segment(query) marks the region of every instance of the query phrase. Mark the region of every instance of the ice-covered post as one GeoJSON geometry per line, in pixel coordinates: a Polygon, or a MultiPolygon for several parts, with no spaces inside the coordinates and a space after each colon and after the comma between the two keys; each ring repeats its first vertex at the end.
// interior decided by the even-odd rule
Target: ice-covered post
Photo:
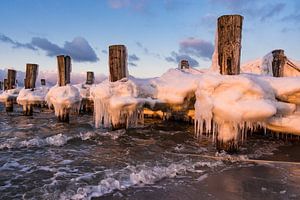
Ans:
{"type": "MultiPolygon", "coordinates": [[[[16,84],[16,70],[10,69],[8,69],[7,82],[7,90],[10,90],[15,88],[16,84]]],[[[13,112],[13,107],[14,99],[12,98],[8,98],[6,102],[6,112],[13,112]]]]}
{"type": "Polygon", "coordinates": [[[46,85],[46,80],[44,79],[39,80],[41,81],[41,85],[44,86],[46,85]]]}
{"type": "Polygon", "coordinates": [[[127,62],[127,51],[126,46],[122,45],[111,45],[113,46],[109,46],[109,63],[110,77],[110,81],[113,82],[117,81],[123,78],[128,77],[127,62]]]}
{"type": "MultiPolygon", "coordinates": [[[[69,56],[59,55],[58,57],[57,55],[58,69],[58,85],[61,86],[65,86],[70,83],[71,65],[71,57],[69,56]]],[[[58,120],[61,122],[69,122],[69,112],[70,111],[66,110],[62,114],[58,116],[58,120]]]]}
{"type": "Polygon", "coordinates": [[[283,77],[284,65],[286,64],[287,60],[287,58],[284,53],[284,50],[280,49],[279,49],[272,51],[273,56],[272,67],[273,76],[276,77],[283,77]]]}
{"type": "Polygon", "coordinates": [[[218,18],[218,46],[217,44],[218,52],[218,63],[220,67],[220,73],[224,75],[236,75],[240,73],[240,61],[241,47],[242,29],[243,17],[240,15],[225,15],[218,18]]]}
{"type": "MultiPolygon", "coordinates": [[[[38,73],[38,65],[36,64],[26,64],[26,78],[24,80],[25,89],[29,89],[34,90],[37,77],[38,73]]],[[[29,104],[31,105],[26,106],[25,110],[23,110],[24,115],[29,116],[31,116],[33,113],[33,105],[29,104]]]]}
{"type": "Polygon", "coordinates": [[[189,69],[189,64],[188,60],[181,60],[180,63],[180,69],[189,69]]]}
{"type": "Polygon", "coordinates": [[[86,82],[87,85],[90,85],[94,84],[94,78],[95,80],[94,76],[94,72],[90,71],[87,71],[87,75],[86,82]]]}

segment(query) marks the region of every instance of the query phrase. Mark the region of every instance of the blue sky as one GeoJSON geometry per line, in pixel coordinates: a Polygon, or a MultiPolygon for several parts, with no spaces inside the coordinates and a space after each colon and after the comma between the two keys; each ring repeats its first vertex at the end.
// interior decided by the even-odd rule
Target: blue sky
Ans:
{"type": "Polygon", "coordinates": [[[217,17],[226,14],[240,14],[244,16],[242,47],[242,62],[261,57],[277,47],[285,50],[287,56],[300,61],[300,1],[293,0],[171,0],[0,0],[0,68],[7,68],[12,67],[19,70],[25,70],[25,63],[38,63],[41,70],[56,70],[56,54],[69,54],[73,59],[72,65],[75,72],[83,72],[91,69],[97,73],[108,73],[108,59],[107,50],[109,45],[116,44],[124,44],[128,47],[129,61],[129,73],[135,76],[144,77],[159,76],[169,68],[177,66],[178,61],[182,58],[188,58],[195,67],[202,68],[209,67],[211,63],[211,56],[213,49],[217,17]]]}

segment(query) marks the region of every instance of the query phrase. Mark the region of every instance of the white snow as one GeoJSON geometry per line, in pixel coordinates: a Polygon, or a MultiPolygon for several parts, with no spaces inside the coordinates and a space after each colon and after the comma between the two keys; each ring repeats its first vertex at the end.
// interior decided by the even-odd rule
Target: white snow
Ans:
{"type": "Polygon", "coordinates": [[[49,107],[54,106],[55,114],[57,116],[61,116],[66,113],[66,112],[71,110],[72,111],[78,112],[80,107],[82,97],[81,96],[79,90],[75,87],[69,84],[68,85],[59,87],[58,85],[55,86],[50,89],[45,98],[46,101],[49,107]]]}
{"type": "Polygon", "coordinates": [[[10,99],[14,99],[17,98],[18,95],[20,91],[20,88],[16,88],[14,89],[6,90],[1,93],[0,96],[0,102],[5,102],[10,99]]]}
{"type": "Polygon", "coordinates": [[[45,86],[42,86],[40,87],[33,89],[35,90],[22,88],[17,98],[17,103],[23,106],[23,109],[26,110],[25,108],[28,106],[32,105],[36,105],[36,104],[40,105],[41,104],[45,101],[45,97],[49,90],[49,88],[45,86]]]}

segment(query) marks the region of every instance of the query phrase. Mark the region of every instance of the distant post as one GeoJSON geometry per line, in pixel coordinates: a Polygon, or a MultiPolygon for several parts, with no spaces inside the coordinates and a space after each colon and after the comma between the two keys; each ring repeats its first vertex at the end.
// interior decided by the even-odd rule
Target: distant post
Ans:
{"type": "Polygon", "coordinates": [[[3,90],[3,83],[4,82],[0,81],[0,90],[3,90]]]}
{"type": "Polygon", "coordinates": [[[284,53],[284,50],[280,49],[279,49],[272,51],[273,56],[272,67],[273,76],[276,77],[283,77],[283,75],[284,67],[287,61],[287,58],[284,53]]]}
{"type": "Polygon", "coordinates": [[[189,64],[188,60],[181,60],[180,63],[180,69],[189,69],[189,64]]]}
{"type": "Polygon", "coordinates": [[[220,73],[224,75],[236,75],[240,73],[240,65],[241,45],[242,31],[243,17],[240,15],[225,15],[218,18],[218,47],[217,45],[218,51],[218,63],[220,67],[220,73]]]}
{"type": "Polygon", "coordinates": [[[87,74],[86,83],[87,85],[91,85],[94,84],[94,78],[95,80],[94,76],[94,72],[90,71],[88,71],[87,74]]]}
{"type": "MultiPolygon", "coordinates": [[[[58,69],[58,82],[59,86],[65,86],[70,83],[71,65],[71,57],[69,56],[59,55],[58,57],[57,55],[58,69]]],[[[58,116],[58,121],[63,122],[69,122],[69,110],[65,110],[62,114],[58,116]]]]}
{"type": "Polygon", "coordinates": [[[46,85],[46,80],[45,79],[41,79],[41,85],[44,86],[46,85]]]}
{"type": "Polygon", "coordinates": [[[4,86],[4,90],[8,90],[8,80],[6,79],[5,78],[3,82],[4,86]]]}
{"type": "Polygon", "coordinates": [[[110,81],[113,82],[117,81],[123,78],[128,77],[127,64],[127,50],[125,46],[123,45],[111,45],[113,46],[109,46],[109,63],[110,77],[110,81]]]}
{"type": "Polygon", "coordinates": [[[59,75],[58,78],[58,82],[59,86],[64,86],[70,83],[71,64],[71,60],[70,56],[58,55],[60,56],[57,56],[58,67],[58,71],[59,75]]]}
{"type": "MultiPolygon", "coordinates": [[[[8,69],[7,79],[5,80],[4,81],[7,86],[7,88],[5,89],[9,90],[14,89],[16,86],[16,70],[10,69],[8,69]]],[[[6,108],[6,112],[13,112],[13,104],[15,99],[9,97],[6,102],[5,104],[6,108]]]]}

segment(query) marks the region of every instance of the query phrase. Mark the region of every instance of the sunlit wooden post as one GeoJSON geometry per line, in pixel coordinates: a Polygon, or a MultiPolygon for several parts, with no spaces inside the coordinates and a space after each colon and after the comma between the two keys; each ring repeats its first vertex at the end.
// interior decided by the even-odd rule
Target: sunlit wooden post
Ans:
{"type": "Polygon", "coordinates": [[[241,47],[242,31],[243,17],[239,15],[225,15],[218,18],[218,47],[217,45],[218,51],[218,63],[220,67],[220,73],[224,75],[236,75],[240,73],[240,65],[241,47]]]}
{"type": "MultiPolygon", "coordinates": [[[[58,82],[59,86],[65,86],[70,83],[71,65],[71,57],[69,56],[59,55],[58,57],[57,55],[58,69],[58,82]]],[[[62,115],[58,116],[58,120],[61,122],[69,122],[69,110],[65,110],[62,115]]]]}
{"type": "Polygon", "coordinates": [[[94,76],[94,72],[90,71],[87,72],[86,83],[87,85],[91,85],[94,84],[94,78],[95,80],[94,76]]]}
{"type": "Polygon", "coordinates": [[[111,45],[113,46],[109,46],[109,65],[110,77],[110,81],[113,82],[120,80],[123,78],[128,77],[127,64],[127,50],[125,46],[123,45],[111,45]]]}
{"type": "Polygon", "coordinates": [[[189,64],[188,60],[181,60],[180,63],[180,69],[189,69],[189,64]]]}
{"type": "MultiPolygon", "coordinates": [[[[15,88],[16,84],[16,70],[10,69],[8,69],[7,82],[7,90],[10,90],[15,88]]],[[[13,112],[13,104],[15,99],[13,98],[8,98],[5,104],[6,108],[6,112],[13,112]]]]}
{"type": "Polygon", "coordinates": [[[58,67],[58,82],[59,86],[64,86],[70,83],[71,65],[71,60],[70,56],[59,55],[58,57],[57,55],[58,67]]]}
{"type": "Polygon", "coordinates": [[[284,53],[284,50],[280,49],[278,49],[273,51],[272,52],[273,56],[272,67],[273,76],[276,77],[283,77],[284,67],[287,61],[287,58],[284,53]]]}
{"type": "Polygon", "coordinates": [[[38,73],[38,65],[36,64],[26,64],[26,72],[25,85],[25,89],[34,89],[35,87],[37,77],[38,73]]]}
{"type": "Polygon", "coordinates": [[[46,85],[46,80],[44,79],[39,80],[41,81],[41,85],[44,86],[46,85]]]}
{"type": "MultiPolygon", "coordinates": [[[[26,64],[26,78],[24,79],[24,83],[25,89],[29,89],[34,90],[38,73],[38,65],[36,64],[26,64]]],[[[31,105],[26,106],[25,109],[26,110],[23,110],[24,115],[29,116],[31,116],[33,113],[33,105],[29,104],[31,105]]]]}

